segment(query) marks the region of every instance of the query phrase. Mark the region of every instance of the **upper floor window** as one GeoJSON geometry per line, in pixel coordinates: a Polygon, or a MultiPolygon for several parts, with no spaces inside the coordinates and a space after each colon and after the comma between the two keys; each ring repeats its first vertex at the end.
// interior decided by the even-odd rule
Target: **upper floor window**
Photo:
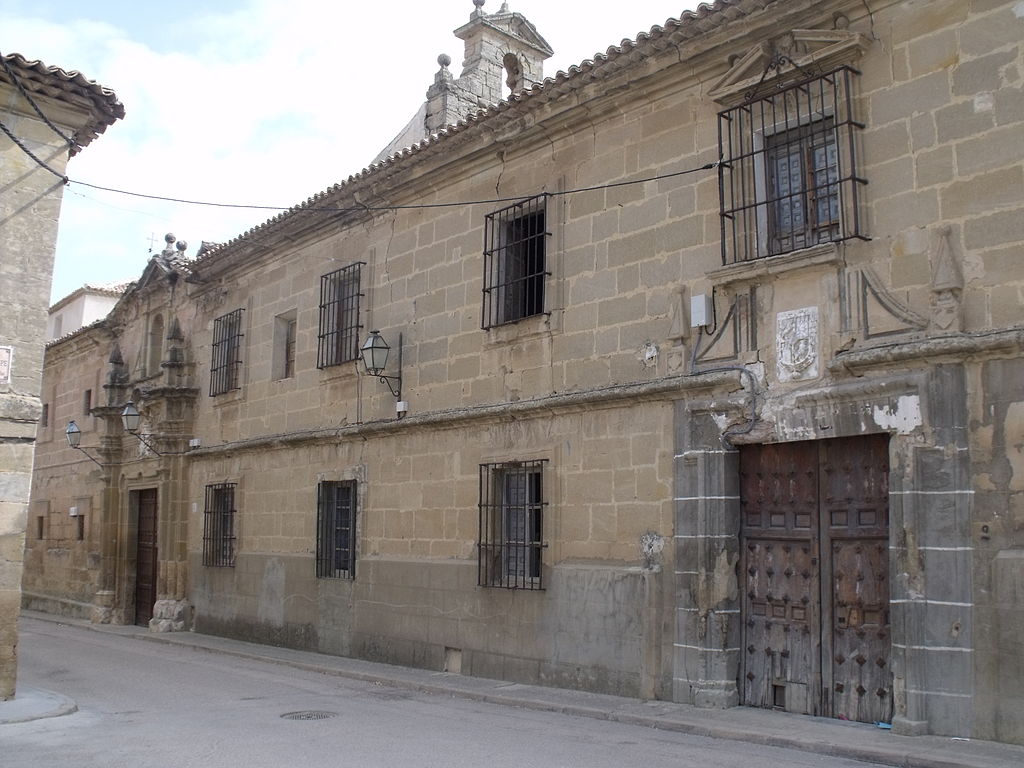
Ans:
{"type": "Polygon", "coordinates": [[[358,262],[321,276],[320,309],[317,367],[321,369],[357,359],[359,355],[359,333],[361,326],[359,322],[359,309],[361,270],[362,262],[358,262]]]}
{"type": "Polygon", "coordinates": [[[236,483],[221,483],[206,486],[203,535],[203,566],[235,566],[235,546],[236,544],[234,494],[236,483]]]}
{"type": "Polygon", "coordinates": [[[478,585],[534,590],[542,590],[543,514],[545,505],[543,474],[544,460],[504,462],[480,465],[479,537],[478,548],[478,585]]]}
{"type": "Polygon", "coordinates": [[[321,578],[355,578],[356,481],[344,481],[338,482],[326,481],[318,484],[317,532],[316,549],[316,577],[321,578]]]}
{"type": "Polygon", "coordinates": [[[857,175],[856,132],[864,126],[853,119],[852,83],[857,71],[845,66],[829,73],[774,90],[719,113],[720,186],[723,263],[728,264],[791,252],[821,243],[865,237],[861,230],[858,199],[859,187],[867,182],[857,175]]]}
{"type": "Polygon", "coordinates": [[[239,378],[241,365],[242,319],[242,309],[238,309],[216,319],[214,323],[210,383],[210,396],[222,394],[239,388],[239,378]]]}
{"type": "Polygon", "coordinates": [[[295,374],[297,331],[297,313],[295,309],[286,313],[276,316],[274,320],[274,329],[272,359],[272,379],[277,380],[293,378],[295,374]]]}
{"type": "Polygon", "coordinates": [[[545,283],[549,272],[546,261],[547,237],[546,209],[547,195],[543,194],[519,202],[486,216],[485,229],[482,328],[486,329],[544,313],[545,309],[545,283]]]}

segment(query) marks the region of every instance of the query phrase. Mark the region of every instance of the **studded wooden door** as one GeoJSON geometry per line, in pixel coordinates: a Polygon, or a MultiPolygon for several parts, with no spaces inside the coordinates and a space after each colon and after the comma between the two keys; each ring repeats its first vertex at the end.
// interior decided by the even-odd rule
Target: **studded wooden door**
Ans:
{"type": "Polygon", "coordinates": [[[156,599],[157,581],[157,523],[158,517],[157,488],[131,491],[130,501],[137,514],[137,546],[136,571],[135,624],[148,626],[156,599]]]}
{"type": "Polygon", "coordinates": [[[889,666],[888,503],[888,438],[876,436],[743,447],[740,452],[743,574],[744,578],[741,700],[743,704],[869,722],[890,720],[892,706],[891,673],[889,666]]]}

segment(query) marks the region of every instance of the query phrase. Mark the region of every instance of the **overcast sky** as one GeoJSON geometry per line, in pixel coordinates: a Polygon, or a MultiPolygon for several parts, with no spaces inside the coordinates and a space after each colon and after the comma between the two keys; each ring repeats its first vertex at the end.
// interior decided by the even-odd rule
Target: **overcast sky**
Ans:
{"type": "MultiPolygon", "coordinates": [[[[0,50],[80,72],[117,92],[128,113],[68,164],[69,178],[109,187],[182,199],[289,207],[360,171],[401,130],[422,103],[442,52],[451,55],[457,77],[464,50],[451,31],[469,20],[473,0],[392,0],[383,3],[340,0],[181,0],[169,4],[150,0],[0,0],[0,50]]],[[[158,202],[90,189],[73,183],[65,189],[52,294],[53,302],[84,284],[135,279],[169,231],[188,242],[191,256],[203,239],[220,243],[275,215],[272,211],[236,210],[158,202]]],[[[551,76],[696,5],[682,0],[647,0],[572,2],[553,0],[511,0],[509,9],[525,14],[556,52],[544,69],[551,76]]],[[[484,11],[498,11],[500,0],[487,0],[484,11]]]]}

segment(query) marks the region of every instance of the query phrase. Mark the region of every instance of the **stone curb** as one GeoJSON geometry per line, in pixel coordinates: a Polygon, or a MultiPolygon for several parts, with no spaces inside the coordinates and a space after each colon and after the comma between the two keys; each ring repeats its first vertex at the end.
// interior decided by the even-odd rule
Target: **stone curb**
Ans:
{"type": "Polygon", "coordinates": [[[69,715],[78,711],[77,704],[69,698],[61,694],[55,692],[28,686],[22,686],[18,689],[22,691],[29,691],[32,699],[37,694],[42,694],[40,704],[49,704],[51,708],[34,711],[35,707],[23,699],[19,700],[17,693],[13,700],[5,702],[0,702],[0,725],[23,723],[69,715]],[[8,715],[7,711],[16,712],[20,710],[28,710],[28,714],[8,715]]]}

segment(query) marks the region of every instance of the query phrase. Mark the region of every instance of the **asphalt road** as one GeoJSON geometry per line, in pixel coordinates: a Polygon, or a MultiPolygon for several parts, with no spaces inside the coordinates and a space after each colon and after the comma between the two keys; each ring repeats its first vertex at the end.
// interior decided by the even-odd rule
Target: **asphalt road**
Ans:
{"type": "Polygon", "coordinates": [[[0,725],[0,765],[4,768],[116,768],[120,766],[174,768],[348,767],[585,768],[720,768],[763,766],[831,768],[864,768],[867,763],[739,742],[717,740],[622,724],[514,708],[403,690],[246,659],[154,643],[47,622],[22,619],[19,650],[19,682],[68,695],[80,707],[76,714],[50,719],[0,725]],[[283,714],[320,711],[331,716],[314,720],[286,719],[283,714]]]}

